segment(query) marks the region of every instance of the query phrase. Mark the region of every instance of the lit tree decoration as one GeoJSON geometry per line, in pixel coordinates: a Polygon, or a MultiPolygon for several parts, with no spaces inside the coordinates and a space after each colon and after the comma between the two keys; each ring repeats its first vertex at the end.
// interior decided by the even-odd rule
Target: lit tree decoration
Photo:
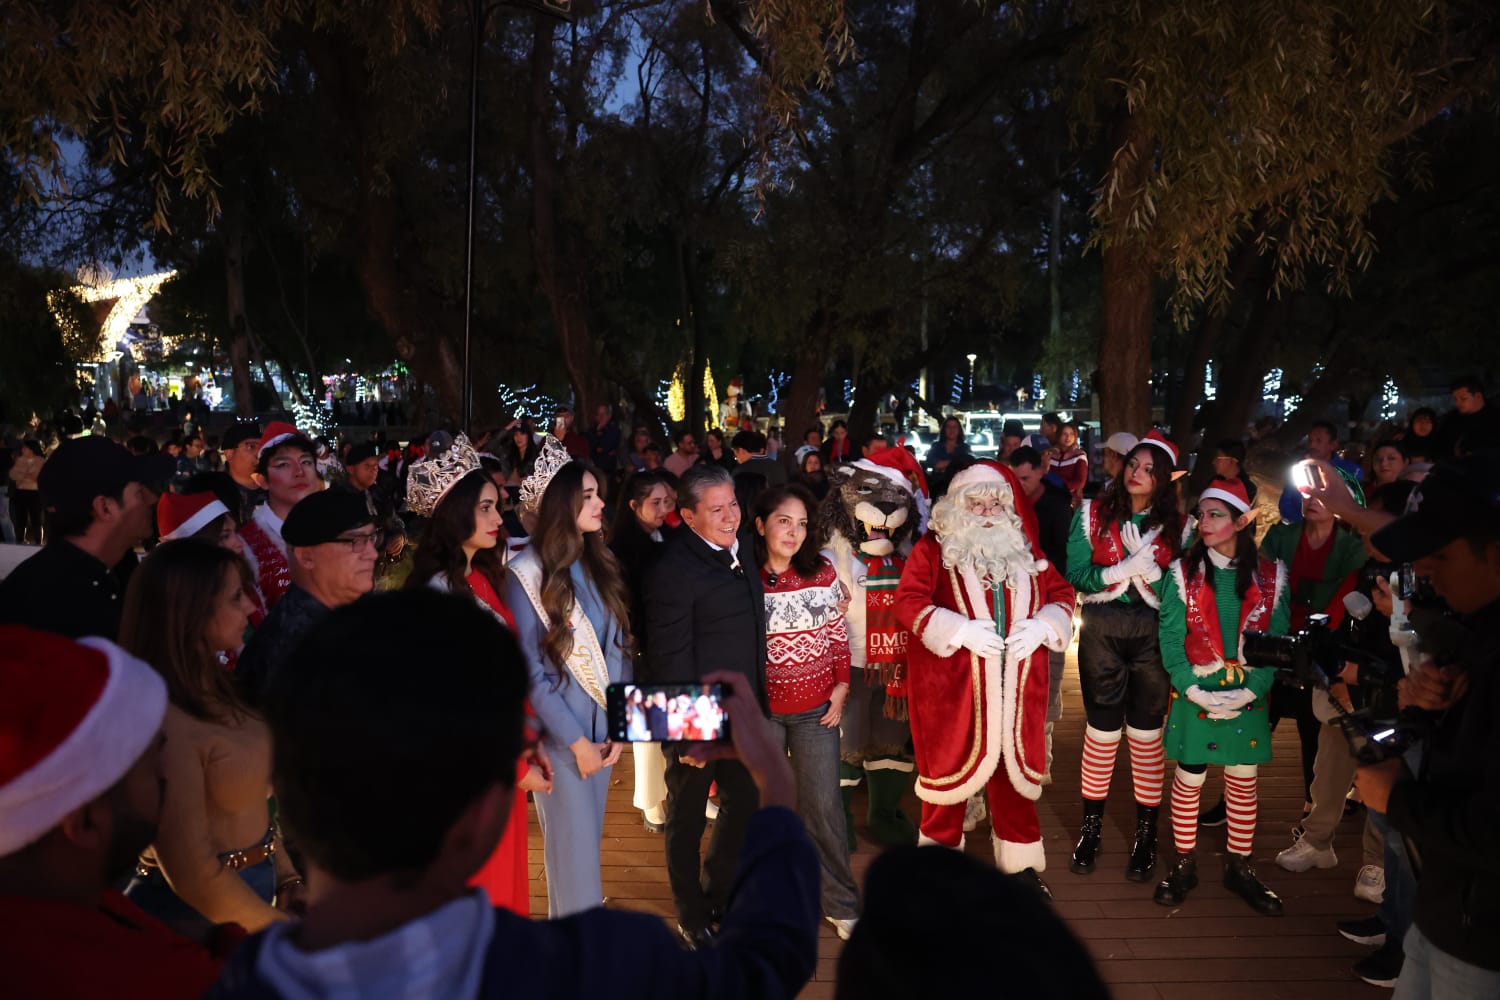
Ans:
{"type": "Polygon", "coordinates": [[[709,426],[718,426],[720,405],[711,367],[711,362],[705,360],[704,383],[703,390],[709,416],[709,426]]]}
{"type": "Polygon", "coordinates": [[[1263,401],[1274,401],[1279,398],[1284,374],[1282,368],[1273,368],[1266,375],[1263,382],[1263,401]]]}
{"type": "Polygon", "coordinates": [[[81,362],[106,362],[134,319],[165,282],[176,276],[175,270],[131,278],[116,279],[102,265],[83,266],[78,272],[80,284],[68,289],[51,292],[48,296],[49,307],[63,332],[65,345],[81,362]],[[78,328],[66,307],[66,299],[62,296],[72,296],[78,301],[89,303],[113,300],[113,305],[95,337],[78,328]]]}
{"type": "Polygon", "coordinates": [[[295,394],[291,408],[294,425],[312,437],[326,436],[337,426],[330,413],[320,401],[303,399],[300,394],[295,394]]]}
{"type": "Polygon", "coordinates": [[[1300,394],[1294,394],[1286,397],[1283,401],[1283,415],[1287,417],[1291,416],[1300,406],[1302,401],[1300,394]]]}
{"type": "Polygon", "coordinates": [[[535,384],[516,389],[501,383],[497,389],[502,411],[517,419],[527,415],[549,419],[560,407],[558,403],[544,392],[539,392],[535,384]]]}
{"type": "Polygon", "coordinates": [[[1386,421],[1394,420],[1397,415],[1397,409],[1400,399],[1398,388],[1392,377],[1387,375],[1383,385],[1380,418],[1386,421]]]}
{"type": "Polygon", "coordinates": [[[666,392],[665,406],[670,419],[674,422],[680,423],[686,419],[685,379],[684,375],[685,363],[680,363],[675,370],[669,387],[666,392]]]}
{"type": "Polygon", "coordinates": [[[790,373],[773,370],[770,377],[771,386],[768,404],[768,411],[773,414],[778,412],[780,394],[790,382],[790,373]]]}
{"type": "Polygon", "coordinates": [[[1216,399],[1216,387],[1214,377],[1214,372],[1213,363],[1211,360],[1205,363],[1205,370],[1203,394],[1203,398],[1210,401],[1216,399]]]}

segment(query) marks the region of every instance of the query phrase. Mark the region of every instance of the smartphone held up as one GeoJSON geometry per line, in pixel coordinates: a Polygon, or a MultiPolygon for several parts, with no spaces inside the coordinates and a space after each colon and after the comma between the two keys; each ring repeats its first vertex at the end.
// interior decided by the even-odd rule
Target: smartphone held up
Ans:
{"type": "Polygon", "coordinates": [[[642,684],[617,683],[609,685],[606,693],[610,740],[625,742],[709,742],[723,740],[729,738],[729,720],[723,704],[724,691],[721,684],[687,683],[642,684]]]}

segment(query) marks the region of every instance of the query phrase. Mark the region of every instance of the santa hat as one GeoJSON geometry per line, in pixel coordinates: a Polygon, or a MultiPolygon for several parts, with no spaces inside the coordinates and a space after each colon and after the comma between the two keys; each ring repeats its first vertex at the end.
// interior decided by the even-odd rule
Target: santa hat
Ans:
{"type": "Polygon", "coordinates": [[[1216,499],[1230,506],[1239,514],[1245,513],[1252,507],[1245,485],[1238,479],[1221,479],[1213,482],[1200,496],[1200,501],[1206,499],[1216,499]]]}
{"type": "Polygon", "coordinates": [[[1149,445],[1159,449],[1168,456],[1171,463],[1174,467],[1178,460],[1178,452],[1176,446],[1157,430],[1151,430],[1145,437],[1141,438],[1138,445],[1149,445]]]}
{"type": "Polygon", "coordinates": [[[161,495],[157,508],[158,533],[162,541],[190,537],[217,518],[228,513],[228,509],[211,491],[191,494],[180,494],[168,493],[161,495]]]}
{"type": "Polygon", "coordinates": [[[21,625],[0,626],[0,739],[0,857],[8,856],[37,841],[73,811],[97,798],[122,778],[156,738],[167,708],[166,684],[153,669],[104,638],[87,638],[76,641],[21,625]]]}
{"type": "Polygon", "coordinates": [[[1030,500],[1026,496],[1023,486],[1010,467],[991,459],[983,459],[955,474],[949,482],[948,493],[952,495],[967,486],[979,484],[1007,485],[1011,493],[1013,506],[1031,543],[1035,557],[1045,567],[1045,558],[1041,552],[1039,524],[1030,500]]]}
{"type": "Polygon", "coordinates": [[[904,446],[904,437],[898,438],[897,445],[884,448],[853,464],[863,467],[875,466],[874,471],[903,484],[911,492],[915,481],[915,491],[925,498],[931,496],[924,472],[914,456],[904,446]]]}
{"type": "Polygon", "coordinates": [[[258,455],[263,455],[270,449],[292,438],[304,437],[294,425],[284,422],[273,422],[267,427],[258,450],[258,455]]]}

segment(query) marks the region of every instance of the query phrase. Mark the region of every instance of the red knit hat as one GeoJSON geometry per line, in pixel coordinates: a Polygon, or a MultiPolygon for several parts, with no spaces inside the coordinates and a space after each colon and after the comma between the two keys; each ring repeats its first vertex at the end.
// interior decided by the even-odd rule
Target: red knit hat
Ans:
{"type": "Polygon", "coordinates": [[[1177,447],[1158,430],[1153,429],[1140,439],[1139,445],[1151,445],[1163,451],[1168,457],[1173,466],[1177,465],[1178,457],[1177,447]]]}
{"type": "Polygon", "coordinates": [[[1237,479],[1217,479],[1200,495],[1200,499],[1216,499],[1228,505],[1241,515],[1252,507],[1247,490],[1242,482],[1237,479]]]}
{"type": "Polygon", "coordinates": [[[24,626],[0,626],[0,762],[0,857],[8,856],[37,841],[74,810],[97,798],[127,773],[156,737],[167,709],[166,684],[152,668],[101,637],[73,640],[24,626]]]}
{"type": "Polygon", "coordinates": [[[230,512],[227,508],[211,491],[191,494],[180,494],[168,493],[161,495],[157,508],[158,534],[163,541],[189,537],[195,534],[215,519],[230,512]]]}
{"type": "Polygon", "coordinates": [[[263,455],[270,449],[292,438],[301,437],[305,438],[297,428],[291,424],[284,422],[272,422],[266,429],[262,437],[258,451],[258,455],[263,455]]]}

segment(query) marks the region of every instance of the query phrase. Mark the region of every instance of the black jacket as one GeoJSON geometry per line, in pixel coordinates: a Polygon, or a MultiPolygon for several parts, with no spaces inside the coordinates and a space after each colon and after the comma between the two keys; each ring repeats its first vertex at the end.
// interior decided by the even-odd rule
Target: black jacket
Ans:
{"type": "Polygon", "coordinates": [[[126,583],[137,562],[135,554],[130,552],[117,566],[110,568],[91,555],[60,537],[52,541],[23,562],[0,584],[0,623],[25,625],[71,638],[98,636],[112,640],[117,638],[126,583]]]}
{"type": "Polygon", "coordinates": [[[1041,548],[1049,563],[1065,576],[1067,571],[1067,549],[1073,514],[1073,510],[1070,497],[1066,490],[1044,483],[1042,496],[1032,504],[1038,521],[1041,548]]]}
{"type": "Polygon", "coordinates": [[[714,671],[731,670],[749,677],[759,704],[770,714],[766,685],[767,633],[763,587],[755,568],[749,540],[742,536],[739,551],[741,566],[731,571],[728,552],[714,549],[692,530],[684,530],[671,540],[648,576],[646,592],[647,631],[651,644],[647,673],[654,682],[691,681],[714,671]]]}
{"type": "Polygon", "coordinates": [[[608,546],[621,566],[623,578],[630,595],[630,626],[638,657],[645,657],[649,646],[645,605],[645,592],[648,573],[660,557],[675,530],[664,524],[661,530],[663,541],[659,543],[644,531],[628,507],[623,506],[616,514],[616,523],[608,546]]]}
{"type": "Polygon", "coordinates": [[[1420,776],[1405,775],[1393,788],[1388,805],[1389,823],[1410,841],[1421,866],[1414,917],[1416,925],[1434,946],[1457,959],[1490,970],[1500,970],[1500,824],[1500,692],[1500,605],[1498,601],[1469,618],[1470,637],[1456,659],[1466,670],[1470,686],[1466,698],[1445,713],[1425,747],[1420,776]]]}

